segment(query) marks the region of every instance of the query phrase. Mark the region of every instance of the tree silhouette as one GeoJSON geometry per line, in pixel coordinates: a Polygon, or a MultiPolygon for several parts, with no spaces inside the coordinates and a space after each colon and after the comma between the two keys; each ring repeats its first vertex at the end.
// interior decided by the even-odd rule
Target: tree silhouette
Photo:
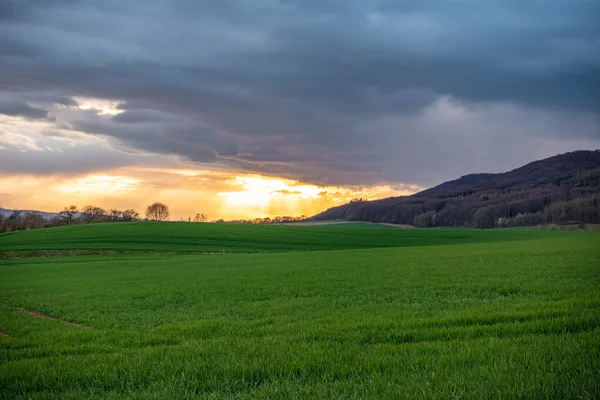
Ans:
{"type": "Polygon", "coordinates": [[[202,213],[197,213],[193,220],[193,221],[197,223],[205,222],[208,220],[208,216],[206,214],[202,213]]]}
{"type": "Polygon", "coordinates": [[[137,212],[133,209],[127,209],[122,212],[122,217],[124,221],[130,221],[135,220],[139,218],[139,213],[137,212]]]}
{"type": "Polygon", "coordinates": [[[156,221],[163,221],[169,218],[170,212],[168,206],[160,202],[156,202],[146,208],[146,218],[156,221]]]}
{"type": "Polygon", "coordinates": [[[66,207],[61,213],[60,211],[59,215],[62,221],[68,225],[71,225],[75,217],[75,216],[78,212],[77,206],[73,205],[72,205],[68,207],[66,207]]]}
{"type": "Polygon", "coordinates": [[[83,218],[86,222],[90,223],[95,222],[101,219],[106,215],[106,211],[103,208],[89,205],[85,206],[81,212],[83,218]]]}
{"type": "Polygon", "coordinates": [[[124,213],[117,209],[113,209],[109,210],[109,215],[111,219],[113,222],[117,222],[122,216],[123,214],[124,213]]]}

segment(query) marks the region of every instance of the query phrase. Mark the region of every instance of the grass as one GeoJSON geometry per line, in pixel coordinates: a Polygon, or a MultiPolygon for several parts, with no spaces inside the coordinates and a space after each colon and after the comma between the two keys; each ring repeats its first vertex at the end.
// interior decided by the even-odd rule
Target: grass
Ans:
{"type": "MultiPolygon", "coordinates": [[[[374,224],[360,224],[309,226],[217,224],[168,223],[104,223],[6,233],[0,235],[0,252],[64,250],[90,251],[107,250],[121,252],[141,251],[146,252],[164,252],[249,253],[331,250],[441,245],[467,243],[485,243],[503,241],[520,241],[545,237],[562,237],[565,233],[552,231],[544,232],[505,229],[480,231],[467,229],[402,229],[374,224]]],[[[573,234],[585,237],[585,232],[573,232],[573,234]]]]}
{"type": "Polygon", "coordinates": [[[117,249],[125,253],[115,254],[0,260],[0,330],[9,336],[0,337],[0,398],[66,399],[97,398],[438,398],[580,398],[600,398],[600,232],[570,232],[376,229],[365,226],[290,227],[175,224],[124,224],[119,237],[110,237],[112,225],[101,225],[34,231],[0,236],[2,251],[57,249],[117,249]],[[256,254],[201,255],[176,253],[188,251],[208,251],[218,238],[227,238],[231,252],[251,252],[256,254]],[[86,329],[35,317],[18,310],[18,306],[87,325],[86,329]],[[149,249],[162,236],[165,242],[152,254],[124,254],[129,250],[149,249]],[[135,240],[122,240],[135,232],[135,240]]]}

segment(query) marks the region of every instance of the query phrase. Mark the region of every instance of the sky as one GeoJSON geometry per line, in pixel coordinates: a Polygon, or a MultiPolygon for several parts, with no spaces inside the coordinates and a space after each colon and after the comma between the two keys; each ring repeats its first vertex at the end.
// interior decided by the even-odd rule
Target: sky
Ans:
{"type": "Polygon", "coordinates": [[[600,2],[593,0],[409,0],[405,1],[317,0],[139,0],[0,0],[0,207],[57,211],[70,204],[143,210],[153,201],[168,203],[176,220],[204,212],[213,220],[288,215],[310,215],[357,197],[371,199],[410,194],[471,172],[504,172],[538,159],[573,150],[600,148],[600,2]]]}

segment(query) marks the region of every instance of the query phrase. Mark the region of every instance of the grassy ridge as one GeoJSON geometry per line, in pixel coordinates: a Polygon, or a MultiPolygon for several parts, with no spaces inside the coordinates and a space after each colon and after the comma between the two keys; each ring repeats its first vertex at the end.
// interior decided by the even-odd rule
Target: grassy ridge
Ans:
{"type": "Polygon", "coordinates": [[[237,253],[326,250],[416,246],[527,240],[542,237],[563,237],[567,235],[585,236],[585,232],[538,232],[527,230],[493,230],[481,231],[465,229],[412,229],[382,228],[378,225],[361,224],[318,226],[251,225],[227,224],[154,223],[118,223],[84,225],[17,232],[0,235],[0,251],[69,250],[162,251],[193,252],[237,253]]]}
{"type": "MultiPolygon", "coordinates": [[[[600,342],[600,235],[595,232],[528,232],[536,236],[524,241],[514,241],[511,231],[496,231],[496,240],[476,243],[439,246],[208,256],[180,255],[89,257],[17,260],[0,262],[0,330],[10,335],[0,339],[0,398],[241,398],[491,398],[600,398],[598,346],[600,342]],[[16,310],[18,305],[89,325],[87,330],[36,318],[16,310]]],[[[377,235],[373,230],[361,235],[377,235]]]]}

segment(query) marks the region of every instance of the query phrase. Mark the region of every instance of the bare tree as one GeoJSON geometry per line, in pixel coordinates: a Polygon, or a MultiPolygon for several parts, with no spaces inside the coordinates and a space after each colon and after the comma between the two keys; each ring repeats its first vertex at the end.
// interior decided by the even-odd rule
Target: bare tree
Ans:
{"type": "Polygon", "coordinates": [[[7,218],[4,226],[4,230],[9,232],[11,231],[15,231],[24,229],[25,222],[24,215],[21,210],[14,210],[7,218]]]}
{"type": "Polygon", "coordinates": [[[106,215],[106,211],[100,207],[99,207],[88,205],[89,206],[85,206],[81,212],[83,218],[86,222],[90,223],[95,222],[99,220],[106,215]]]}
{"type": "Polygon", "coordinates": [[[169,218],[170,213],[169,209],[164,203],[157,202],[147,207],[146,212],[146,217],[151,220],[158,221],[163,221],[169,218]]]}
{"type": "Polygon", "coordinates": [[[70,205],[72,206],[66,207],[61,213],[60,211],[59,215],[62,221],[68,225],[72,224],[77,213],[78,213],[78,208],[74,205],[70,205]]]}
{"type": "Polygon", "coordinates": [[[43,227],[45,222],[44,219],[41,214],[34,212],[30,212],[25,215],[24,229],[38,229],[43,227]]]}
{"type": "Polygon", "coordinates": [[[124,214],[119,210],[115,209],[111,209],[110,211],[109,209],[109,215],[111,219],[113,222],[117,222],[121,217],[124,214]]]}
{"type": "Polygon", "coordinates": [[[63,221],[59,214],[58,215],[51,218],[46,222],[46,226],[51,227],[55,227],[63,225],[63,221]]]}
{"type": "Polygon", "coordinates": [[[135,220],[139,218],[139,213],[132,209],[127,209],[122,212],[122,215],[123,221],[130,221],[135,220]]]}
{"type": "Polygon", "coordinates": [[[93,213],[93,206],[87,205],[89,206],[85,206],[81,211],[81,219],[82,219],[88,223],[93,222],[94,217],[93,213]]]}
{"type": "Polygon", "coordinates": [[[208,216],[206,214],[202,213],[197,213],[193,220],[196,223],[206,222],[208,220],[208,216]]]}

